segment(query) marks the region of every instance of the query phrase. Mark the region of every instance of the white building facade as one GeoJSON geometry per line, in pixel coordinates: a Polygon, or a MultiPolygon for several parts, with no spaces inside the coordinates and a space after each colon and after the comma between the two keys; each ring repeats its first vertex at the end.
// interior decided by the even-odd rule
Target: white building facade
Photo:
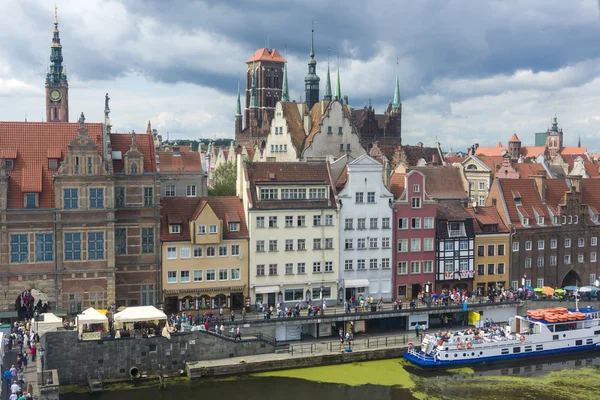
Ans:
{"type": "Polygon", "coordinates": [[[340,262],[340,288],[339,297],[347,300],[354,296],[373,296],[376,300],[382,297],[386,301],[391,300],[393,295],[393,208],[393,194],[384,186],[382,174],[383,165],[367,155],[363,155],[349,164],[345,186],[338,194],[340,206],[340,220],[339,224],[340,240],[339,254],[340,262]]]}

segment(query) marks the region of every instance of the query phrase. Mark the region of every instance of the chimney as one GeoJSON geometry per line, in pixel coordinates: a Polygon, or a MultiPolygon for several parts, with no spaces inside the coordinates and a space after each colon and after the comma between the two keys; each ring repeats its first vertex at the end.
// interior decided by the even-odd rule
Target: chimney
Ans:
{"type": "Polygon", "coordinates": [[[479,147],[479,143],[475,143],[474,146],[476,151],[479,147]]]}
{"type": "Polygon", "coordinates": [[[546,175],[541,173],[536,175],[532,175],[532,177],[535,181],[536,186],[540,196],[542,202],[545,202],[546,192],[546,175]]]}
{"type": "Polygon", "coordinates": [[[580,192],[581,176],[570,176],[571,186],[575,188],[576,192],[580,192]]]}

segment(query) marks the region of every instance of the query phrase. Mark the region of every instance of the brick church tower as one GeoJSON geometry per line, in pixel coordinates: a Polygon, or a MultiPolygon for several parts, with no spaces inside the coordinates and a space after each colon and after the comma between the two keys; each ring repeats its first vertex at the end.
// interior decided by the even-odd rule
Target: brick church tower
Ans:
{"type": "Polygon", "coordinates": [[[49,70],[46,75],[45,87],[46,97],[46,118],[47,122],[69,122],[68,94],[68,83],[65,69],[62,64],[63,60],[62,51],[62,47],[60,40],[58,26],[57,10],[55,7],[55,14],[53,36],[51,47],[50,65],[49,70]]]}

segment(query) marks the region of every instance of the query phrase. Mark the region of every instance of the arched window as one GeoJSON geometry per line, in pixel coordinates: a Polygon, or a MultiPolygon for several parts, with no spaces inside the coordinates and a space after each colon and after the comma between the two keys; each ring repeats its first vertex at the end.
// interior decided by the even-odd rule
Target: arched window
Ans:
{"type": "Polygon", "coordinates": [[[477,167],[474,165],[472,164],[468,166],[467,169],[468,170],[477,170],[477,167]]]}
{"type": "Polygon", "coordinates": [[[133,163],[131,165],[131,174],[137,174],[138,172],[138,168],[137,164],[133,163]]]}

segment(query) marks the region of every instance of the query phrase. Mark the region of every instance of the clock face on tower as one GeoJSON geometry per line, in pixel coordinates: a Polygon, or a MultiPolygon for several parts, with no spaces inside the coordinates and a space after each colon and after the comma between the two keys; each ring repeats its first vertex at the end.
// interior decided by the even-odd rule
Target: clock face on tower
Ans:
{"type": "Polygon", "coordinates": [[[49,98],[53,101],[59,102],[62,98],[62,94],[60,90],[56,89],[52,89],[49,94],[49,98]]]}

